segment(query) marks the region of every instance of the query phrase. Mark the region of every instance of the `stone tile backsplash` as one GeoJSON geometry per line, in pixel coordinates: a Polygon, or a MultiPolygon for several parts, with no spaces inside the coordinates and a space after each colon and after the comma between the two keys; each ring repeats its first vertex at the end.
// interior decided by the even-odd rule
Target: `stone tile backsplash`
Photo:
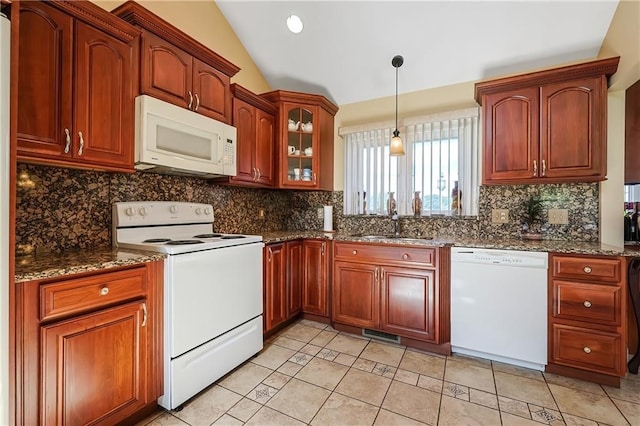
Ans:
{"type": "MultiPolygon", "coordinates": [[[[16,228],[17,254],[23,254],[35,251],[56,251],[107,246],[111,245],[111,204],[117,201],[187,201],[213,204],[215,214],[215,231],[233,233],[257,233],[281,230],[322,230],[323,222],[317,212],[323,205],[334,205],[334,229],[338,231],[369,234],[389,234],[393,232],[393,224],[389,217],[371,216],[343,216],[343,192],[305,191],[294,191],[242,188],[222,185],[195,178],[160,175],[148,173],[117,174],[31,165],[19,163],[18,170],[16,228]],[[264,219],[258,218],[259,209],[265,211],[264,219]]],[[[416,236],[471,238],[519,238],[522,232],[521,217],[525,200],[532,194],[539,195],[543,201],[545,213],[548,208],[561,208],[569,210],[569,225],[543,225],[545,239],[564,240],[597,241],[599,237],[599,187],[597,183],[587,184],[565,184],[485,186],[480,188],[479,214],[477,218],[445,217],[401,217],[399,222],[401,233],[416,236]],[[510,224],[491,224],[491,212],[493,208],[509,209],[510,224]]]]}

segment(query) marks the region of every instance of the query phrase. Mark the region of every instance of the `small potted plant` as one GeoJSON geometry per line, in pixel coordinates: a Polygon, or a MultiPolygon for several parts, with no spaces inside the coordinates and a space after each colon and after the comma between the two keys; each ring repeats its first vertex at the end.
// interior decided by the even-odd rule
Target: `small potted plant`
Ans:
{"type": "Polygon", "coordinates": [[[522,217],[525,227],[523,234],[523,238],[533,240],[541,240],[543,237],[540,231],[540,226],[542,221],[543,209],[542,200],[536,196],[530,196],[526,202],[524,212],[522,217]]]}

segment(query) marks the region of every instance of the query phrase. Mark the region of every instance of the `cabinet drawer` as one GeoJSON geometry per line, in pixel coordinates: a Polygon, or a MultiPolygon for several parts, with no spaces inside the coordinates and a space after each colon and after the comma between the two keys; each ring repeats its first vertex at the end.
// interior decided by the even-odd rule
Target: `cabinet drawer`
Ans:
{"type": "Polygon", "coordinates": [[[594,280],[610,282],[620,282],[621,278],[621,260],[616,258],[599,258],[577,257],[553,256],[553,276],[560,278],[570,278],[586,280],[594,280]]]}
{"type": "Polygon", "coordinates": [[[336,259],[352,261],[362,260],[363,261],[374,261],[378,263],[391,264],[395,263],[428,266],[435,266],[435,253],[436,249],[411,246],[399,247],[380,244],[376,245],[370,244],[334,243],[334,254],[336,259]]]}
{"type": "Polygon", "coordinates": [[[574,327],[558,324],[554,324],[552,328],[553,338],[553,345],[552,362],[554,363],[601,373],[620,375],[624,372],[619,371],[621,363],[621,338],[619,334],[609,333],[582,328],[574,327]]]}
{"type": "Polygon", "coordinates": [[[621,305],[621,288],[616,286],[580,283],[553,280],[553,316],[557,318],[584,321],[614,326],[620,325],[621,305]]]}
{"type": "Polygon", "coordinates": [[[82,312],[138,297],[144,296],[147,291],[146,268],[137,268],[121,271],[104,273],[93,276],[42,285],[40,289],[40,317],[42,321],[82,312]]]}

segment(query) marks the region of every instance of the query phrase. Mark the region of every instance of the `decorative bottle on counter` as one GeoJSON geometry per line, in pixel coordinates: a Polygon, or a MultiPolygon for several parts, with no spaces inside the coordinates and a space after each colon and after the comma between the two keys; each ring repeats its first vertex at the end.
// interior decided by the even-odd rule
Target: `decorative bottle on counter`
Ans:
{"type": "Polygon", "coordinates": [[[389,198],[387,202],[387,210],[389,215],[393,215],[396,210],[396,201],[394,197],[394,192],[389,192],[389,198]]]}
{"type": "Polygon", "coordinates": [[[415,191],[414,196],[412,208],[413,208],[413,212],[414,216],[419,216],[421,215],[422,207],[422,201],[420,195],[420,191],[415,191]]]}
{"type": "Polygon", "coordinates": [[[460,189],[458,187],[458,181],[454,181],[454,186],[451,193],[451,197],[452,201],[451,204],[451,208],[454,214],[457,214],[461,212],[462,206],[461,197],[462,199],[462,193],[460,189]]]}
{"type": "Polygon", "coordinates": [[[363,194],[362,210],[362,214],[365,215],[367,214],[367,208],[366,195],[366,191],[364,191],[363,194]]]}

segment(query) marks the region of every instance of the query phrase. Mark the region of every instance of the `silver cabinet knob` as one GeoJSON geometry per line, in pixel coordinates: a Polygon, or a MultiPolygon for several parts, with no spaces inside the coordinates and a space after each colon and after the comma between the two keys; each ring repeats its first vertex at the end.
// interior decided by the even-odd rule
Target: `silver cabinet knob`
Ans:
{"type": "Polygon", "coordinates": [[[583,306],[587,308],[589,308],[593,305],[592,304],[591,302],[586,300],[586,301],[583,302],[583,306]]]}
{"type": "Polygon", "coordinates": [[[405,260],[409,258],[409,255],[405,253],[406,254],[403,254],[402,258],[405,260]]]}
{"type": "Polygon", "coordinates": [[[353,250],[352,253],[354,255],[358,254],[357,253],[357,250],[353,250]]]}
{"type": "Polygon", "coordinates": [[[588,274],[592,272],[592,270],[589,266],[585,266],[583,269],[584,272],[588,274]]]}
{"type": "Polygon", "coordinates": [[[591,348],[587,347],[585,347],[584,346],[583,351],[587,354],[591,353],[591,348]]]}
{"type": "Polygon", "coordinates": [[[100,295],[103,296],[108,294],[109,292],[109,288],[107,287],[103,287],[100,291],[100,295]]]}

